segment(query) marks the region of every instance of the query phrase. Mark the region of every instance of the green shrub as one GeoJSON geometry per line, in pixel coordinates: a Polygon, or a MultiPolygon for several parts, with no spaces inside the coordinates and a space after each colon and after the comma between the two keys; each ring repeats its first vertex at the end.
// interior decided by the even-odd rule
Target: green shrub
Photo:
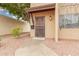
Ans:
{"type": "Polygon", "coordinates": [[[17,27],[18,28],[14,28],[11,32],[11,34],[15,37],[19,37],[21,33],[21,28],[17,27]]]}
{"type": "Polygon", "coordinates": [[[0,35],[0,42],[2,40],[0,35]]]}

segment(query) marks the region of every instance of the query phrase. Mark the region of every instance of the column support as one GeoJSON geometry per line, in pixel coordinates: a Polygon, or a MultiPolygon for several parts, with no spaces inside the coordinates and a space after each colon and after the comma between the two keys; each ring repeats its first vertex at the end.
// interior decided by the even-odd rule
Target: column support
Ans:
{"type": "Polygon", "coordinates": [[[58,23],[59,25],[58,18],[59,20],[58,15],[58,3],[56,3],[55,8],[55,41],[58,42],[58,30],[59,26],[58,23]]]}

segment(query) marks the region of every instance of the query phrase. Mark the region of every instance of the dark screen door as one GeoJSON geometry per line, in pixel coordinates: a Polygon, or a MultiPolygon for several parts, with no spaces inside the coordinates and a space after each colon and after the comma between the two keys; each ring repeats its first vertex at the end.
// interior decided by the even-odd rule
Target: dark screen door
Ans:
{"type": "Polygon", "coordinates": [[[39,17],[35,17],[35,23],[36,21],[35,26],[35,36],[38,37],[45,37],[45,17],[43,16],[39,17]]]}

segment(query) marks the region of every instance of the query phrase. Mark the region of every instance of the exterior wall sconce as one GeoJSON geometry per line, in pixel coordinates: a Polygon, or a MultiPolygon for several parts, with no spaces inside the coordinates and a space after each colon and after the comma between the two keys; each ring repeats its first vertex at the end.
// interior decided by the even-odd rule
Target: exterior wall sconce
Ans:
{"type": "Polygon", "coordinates": [[[49,16],[49,20],[52,21],[52,16],[49,16]]]}
{"type": "Polygon", "coordinates": [[[34,29],[34,25],[31,25],[31,29],[34,29]]]}

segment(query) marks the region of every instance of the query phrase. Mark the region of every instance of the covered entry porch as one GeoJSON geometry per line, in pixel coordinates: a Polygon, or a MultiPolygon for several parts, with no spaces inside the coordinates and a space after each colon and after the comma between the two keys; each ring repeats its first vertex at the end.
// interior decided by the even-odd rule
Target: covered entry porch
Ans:
{"type": "Polygon", "coordinates": [[[46,38],[55,39],[55,31],[56,33],[55,28],[55,4],[47,4],[49,5],[45,5],[36,7],[31,7],[28,11],[30,15],[31,31],[31,33],[30,33],[32,38],[34,39],[45,40],[46,38]]]}

